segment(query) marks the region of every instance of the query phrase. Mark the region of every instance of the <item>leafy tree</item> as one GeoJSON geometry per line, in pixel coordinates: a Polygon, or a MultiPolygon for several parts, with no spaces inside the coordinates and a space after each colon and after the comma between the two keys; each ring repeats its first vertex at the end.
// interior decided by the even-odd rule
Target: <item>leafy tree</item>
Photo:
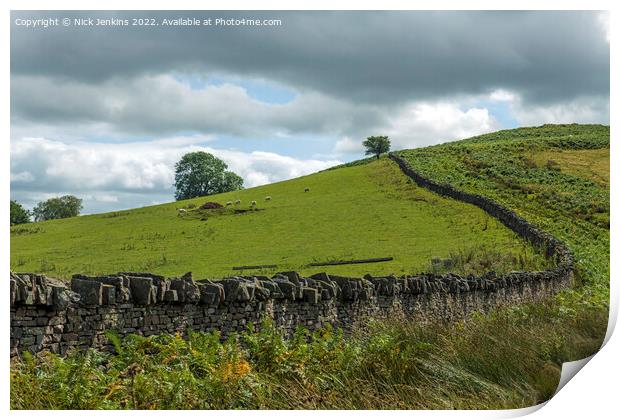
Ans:
{"type": "Polygon", "coordinates": [[[209,153],[200,151],[185,154],[175,166],[175,196],[176,200],[180,200],[238,190],[243,188],[243,180],[240,176],[230,171],[226,171],[228,167],[226,163],[209,153]]]}
{"type": "Polygon", "coordinates": [[[65,218],[77,216],[83,208],[82,204],[82,200],[72,195],[64,195],[66,196],[52,198],[38,203],[33,210],[33,213],[36,221],[40,221],[65,218]]]}
{"type": "Polygon", "coordinates": [[[370,136],[363,142],[363,146],[366,148],[365,155],[375,155],[378,160],[381,154],[389,152],[391,145],[388,136],[370,136]]]}
{"type": "Polygon", "coordinates": [[[30,211],[24,208],[21,204],[16,201],[10,200],[10,224],[11,226],[30,222],[30,215],[31,217],[30,211]]]}

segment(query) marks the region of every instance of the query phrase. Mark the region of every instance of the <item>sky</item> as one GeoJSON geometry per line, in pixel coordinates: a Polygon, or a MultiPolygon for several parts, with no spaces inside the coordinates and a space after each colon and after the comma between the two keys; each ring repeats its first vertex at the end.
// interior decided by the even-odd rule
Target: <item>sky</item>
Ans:
{"type": "Polygon", "coordinates": [[[246,188],[301,176],[365,156],[361,142],[370,135],[389,135],[394,150],[426,146],[503,129],[549,123],[609,123],[609,17],[603,12],[564,11],[460,12],[439,11],[359,12],[208,11],[192,12],[11,12],[11,198],[31,208],[41,200],[70,193],[83,199],[85,213],[97,213],[174,201],[174,164],[186,152],[204,150],[224,160],[232,171],[243,177],[246,188]],[[280,24],[268,26],[214,24],[217,18],[279,20],[280,24]],[[75,18],[105,19],[113,24],[127,18],[128,26],[76,26],[75,18]],[[212,25],[172,26],[163,24],[178,18],[212,19],[212,25]],[[158,25],[132,26],[133,19],[149,18],[158,25]],[[46,19],[57,19],[58,27],[46,19]]]}

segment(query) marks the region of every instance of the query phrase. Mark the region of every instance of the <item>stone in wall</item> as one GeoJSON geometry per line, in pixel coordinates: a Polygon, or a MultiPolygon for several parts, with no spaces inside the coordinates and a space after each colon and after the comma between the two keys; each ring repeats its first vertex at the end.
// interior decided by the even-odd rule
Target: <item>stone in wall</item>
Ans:
{"type": "Polygon", "coordinates": [[[85,305],[103,305],[103,298],[102,294],[103,284],[99,281],[77,277],[73,277],[71,281],[71,290],[80,296],[80,302],[85,305]]]}

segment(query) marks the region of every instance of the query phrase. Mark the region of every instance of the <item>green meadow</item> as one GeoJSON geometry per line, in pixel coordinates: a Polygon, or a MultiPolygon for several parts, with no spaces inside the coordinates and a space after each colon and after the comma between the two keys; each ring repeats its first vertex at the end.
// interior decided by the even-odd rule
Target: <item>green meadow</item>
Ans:
{"type": "Polygon", "coordinates": [[[130,210],[22,225],[11,228],[11,269],[15,271],[35,271],[66,279],[75,273],[99,274],[123,271],[150,271],[171,276],[190,271],[196,276],[214,278],[236,274],[271,273],[284,270],[296,270],[308,275],[321,271],[346,275],[414,273],[431,270],[432,257],[463,261],[462,255],[471,256],[455,270],[482,271],[491,268],[504,270],[544,265],[545,261],[525,242],[477,207],[441,197],[417,186],[405,176],[391,160],[384,158],[364,165],[340,168],[270,185],[217,195],[130,210]],[[306,267],[310,263],[374,258],[393,257],[393,261],[377,263],[320,267],[306,267]],[[219,210],[203,210],[199,207],[207,201],[222,203],[242,201],[219,210]],[[278,265],[275,269],[233,271],[232,266],[278,265]]]}

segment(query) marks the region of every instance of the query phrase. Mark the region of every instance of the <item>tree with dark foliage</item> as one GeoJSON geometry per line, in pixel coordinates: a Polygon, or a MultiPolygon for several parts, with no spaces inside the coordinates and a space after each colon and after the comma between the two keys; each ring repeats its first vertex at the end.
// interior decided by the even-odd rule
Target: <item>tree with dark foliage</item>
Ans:
{"type": "Polygon", "coordinates": [[[78,216],[83,207],[82,204],[82,200],[72,195],[64,195],[66,196],[52,198],[38,203],[33,210],[33,214],[36,221],[41,221],[66,218],[71,217],[78,216]]]}
{"type": "Polygon", "coordinates": [[[363,146],[366,148],[365,155],[375,155],[378,160],[381,154],[389,152],[391,145],[388,136],[370,136],[363,142],[363,146]]]}
{"type": "Polygon", "coordinates": [[[16,201],[10,200],[10,224],[11,226],[30,222],[30,216],[31,216],[30,212],[26,209],[19,203],[16,201]]]}

